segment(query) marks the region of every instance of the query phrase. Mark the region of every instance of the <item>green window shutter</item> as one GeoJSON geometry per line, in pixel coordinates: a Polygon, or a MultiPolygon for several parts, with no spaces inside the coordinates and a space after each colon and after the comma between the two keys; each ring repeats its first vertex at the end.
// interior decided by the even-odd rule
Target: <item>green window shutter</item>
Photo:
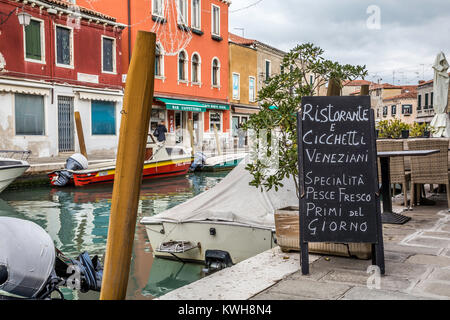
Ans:
{"type": "Polygon", "coordinates": [[[41,23],[35,20],[31,20],[30,24],[25,27],[26,47],[26,58],[31,59],[40,60],[42,59],[41,52],[41,23]]]}

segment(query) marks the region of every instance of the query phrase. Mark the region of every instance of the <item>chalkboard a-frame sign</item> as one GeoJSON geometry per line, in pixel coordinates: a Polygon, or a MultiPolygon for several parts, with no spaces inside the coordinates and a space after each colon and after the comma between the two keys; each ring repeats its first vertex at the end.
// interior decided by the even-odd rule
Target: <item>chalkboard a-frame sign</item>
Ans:
{"type": "Polygon", "coordinates": [[[370,107],[370,96],[327,96],[325,97],[303,97],[301,111],[297,114],[298,128],[298,144],[300,195],[299,205],[300,209],[300,238],[302,273],[309,274],[308,242],[349,243],[372,243],[372,262],[380,267],[380,271],[384,275],[384,257],[378,180],[374,114],[370,107]]]}

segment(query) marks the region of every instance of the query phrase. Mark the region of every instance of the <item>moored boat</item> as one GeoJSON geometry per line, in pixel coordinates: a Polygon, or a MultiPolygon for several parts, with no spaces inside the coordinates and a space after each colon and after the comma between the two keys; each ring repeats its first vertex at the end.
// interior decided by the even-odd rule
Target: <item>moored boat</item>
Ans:
{"type": "Polygon", "coordinates": [[[194,162],[191,167],[191,171],[215,171],[230,170],[234,168],[246,157],[247,153],[231,153],[223,155],[214,156],[208,157],[201,152],[197,152],[194,162]]]}
{"type": "MultiPolygon", "coordinates": [[[[144,163],[142,179],[152,179],[179,176],[187,173],[192,161],[191,156],[187,149],[181,146],[160,146],[156,145],[147,146],[146,159],[144,163]]],[[[70,183],[78,187],[94,184],[109,183],[114,181],[116,166],[116,162],[110,162],[106,163],[102,163],[91,166],[86,169],[78,170],[66,170],[71,176],[70,183]]],[[[55,171],[48,175],[53,186],[60,186],[57,182],[60,171],[55,171]]]]}
{"type": "Polygon", "coordinates": [[[283,181],[284,187],[280,188],[278,192],[261,190],[248,184],[252,179],[251,175],[245,168],[245,164],[243,161],[234,169],[216,186],[189,200],[179,205],[154,216],[145,217],[139,222],[145,226],[155,257],[174,258],[189,261],[202,262],[209,266],[234,264],[267,250],[275,246],[275,232],[274,213],[276,209],[296,205],[298,201],[295,195],[294,179],[283,181]]]}
{"type": "MultiPolygon", "coordinates": [[[[13,158],[5,157],[0,157],[0,193],[8,187],[13,181],[19,177],[30,167],[29,163],[25,160],[18,160],[13,158]]],[[[31,153],[28,151],[8,151],[0,150],[0,154],[21,154],[22,158],[27,157],[31,153]]]]}

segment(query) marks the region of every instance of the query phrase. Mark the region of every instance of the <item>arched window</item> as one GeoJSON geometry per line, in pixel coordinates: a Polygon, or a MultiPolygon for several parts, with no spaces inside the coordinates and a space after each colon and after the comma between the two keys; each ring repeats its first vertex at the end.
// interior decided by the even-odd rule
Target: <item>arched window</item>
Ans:
{"type": "Polygon", "coordinates": [[[220,84],[220,63],[218,59],[216,58],[214,58],[212,64],[212,85],[215,86],[219,86],[220,84]]]}
{"type": "Polygon", "coordinates": [[[187,57],[185,52],[183,51],[182,50],[179,54],[178,61],[178,79],[180,80],[187,81],[187,57]]]}
{"type": "Polygon", "coordinates": [[[200,64],[200,59],[198,54],[196,52],[192,57],[192,82],[195,83],[200,83],[201,76],[200,71],[201,71],[200,64]]]}
{"type": "Polygon", "coordinates": [[[155,76],[163,76],[163,53],[162,48],[160,44],[157,44],[156,46],[155,59],[155,76]]]}

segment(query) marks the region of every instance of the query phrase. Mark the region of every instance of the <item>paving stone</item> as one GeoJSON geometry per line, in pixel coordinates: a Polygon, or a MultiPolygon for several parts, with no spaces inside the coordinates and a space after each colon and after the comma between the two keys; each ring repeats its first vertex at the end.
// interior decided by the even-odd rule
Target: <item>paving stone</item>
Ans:
{"type": "Polygon", "coordinates": [[[309,271],[310,271],[308,275],[303,275],[300,271],[296,272],[286,278],[288,279],[295,280],[299,279],[302,280],[306,279],[313,280],[318,280],[322,278],[327,274],[331,272],[332,272],[329,268],[325,268],[321,266],[314,263],[310,265],[309,271]]]}
{"type": "Polygon", "coordinates": [[[321,270],[328,270],[330,271],[338,269],[349,269],[353,270],[366,271],[368,267],[372,264],[372,260],[363,260],[351,258],[337,257],[328,257],[328,260],[322,259],[315,261],[312,265],[317,268],[321,270]]]}
{"type": "Polygon", "coordinates": [[[425,255],[415,255],[413,256],[412,256],[405,261],[408,263],[416,264],[429,265],[435,265],[443,267],[450,267],[450,258],[448,257],[443,256],[425,255]]]}
{"type": "Polygon", "coordinates": [[[391,243],[385,243],[384,246],[385,251],[390,251],[406,253],[415,254],[425,254],[436,255],[440,252],[442,248],[436,248],[424,247],[408,245],[391,243]]]}
{"type": "Polygon", "coordinates": [[[407,253],[395,251],[389,251],[385,250],[384,254],[385,256],[385,260],[387,260],[395,262],[403,262],[413,254],[411,253],[407,253]]]}
{"type": "Polygon", "coordinates": [[[450,232],[450,223],[448,223],[444,224],[443,226],[441,226],[440,230],[448,232],[450,232]]]}
{"type": "Polygon", "coordinates": [[[371,275],[363,271],[341,270],[336,270],[329,273],[321,279],[321,281],[328,282],[337,282],[354,286],[367,286],[367,280],[369,277],[371,275]]]}
{"type": "Polygon", "coordinates": [[[412,239],[408,242],[408,244],[419,245],[438,248],[450,248],[450,240],[430,238],[423,237],[420,237],[412,239]]]}
{"type": "Polygon", "coordinates": [[[328,300],[332,299],[336,299],[343,295],[347,291],[352,287],[340,284],[328,283],[310,280],[284,280],[279,283],[271,288],[268,292],[275,293],[273,292],[297,296],[328,300]]]}
{"type": "Polygon", "coordinates": [[[427,266],[419,264],[407,263],[401,263],[386,261],[385,264],[385,275],[388,276],[399,277],[409,279],[419,279],[427,270],[427,266]]]}
{"type": "Polygon", "coordinates": [[[417,294],[421,292],[422,292],[436,296],[439,296],[440,299],[449,299],[450,297],[450,283],[441,282],[433,281],[425,281],[418,286],[414,289],[413,293],[417,294]]]}
{"type": "Polygon", "coordinates": [[[267,291],[257,295],[250,299],[251,300],[317,300],[309,297],[296,296],[276,292],[272,292],[269,290],[267,291]]]}
{"type": "Polygon", "coordinates": [[[422,235],[426,237],[435,237],[439,238],[446,239],[450,240],[450,230],[449,232],[437,231],[426,231],[428,232],[424,232],[422,235]]]}
{"type": "Polygon", "coordinates": [[[370,289],[365,287],[354,287],[347,292],[342,298],[344,300],[417,300],[428,299],[423,297],[410,295],[405,293],[397,292],[393,291],[385,290],[370,289]]]}
{"type": "Polygon", "coordinates": [[[440,268],[436,269],[430,274],[429,279],[432,280],[437,280],[446,281],[450,282],[450,269],[443,269],[440,268]]]}
{"type": "MultiPolygon", "coordinates": [[[[321,281],[328,282],[336,282],[353,286],[362,286],[367,287],[367,282],[372,274],[360,271],[341,270],[335,271],[326,275],[321,281]]],[[[406,290],[412,286],[413,282],[405,278],[393,276],[381,276],[380,281],[380,288],[384,290],[390,290],[399,291],[406,290]]]]}

